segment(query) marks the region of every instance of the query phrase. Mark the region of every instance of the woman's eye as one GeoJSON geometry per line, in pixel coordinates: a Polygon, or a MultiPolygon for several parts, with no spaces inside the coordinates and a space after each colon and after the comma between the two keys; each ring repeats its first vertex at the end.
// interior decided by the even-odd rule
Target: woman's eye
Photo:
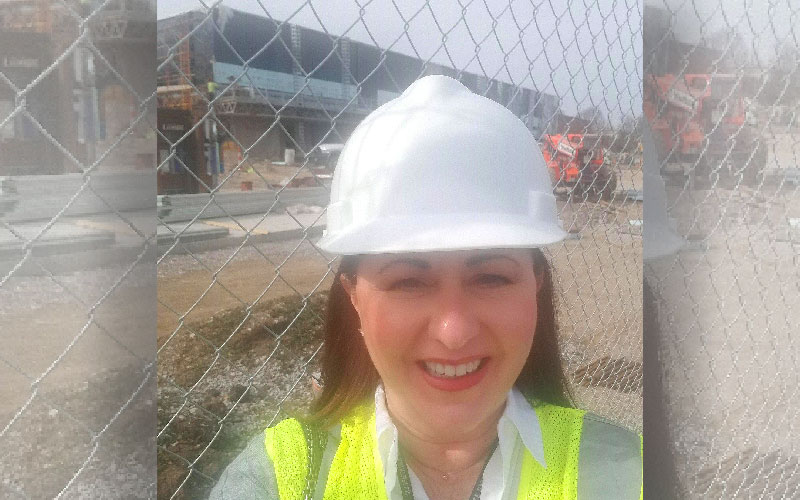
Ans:
{"type": "Polygon", "coordinates": [[[512,283],[511,279],[501,274],[480,274],[473,279],[474,283],[480,286],[500,286],[512,283]]]}
{"type": "Polygon", "coordinates": [[[416,278],[406,278],[395,281],[391,284],[390,289],[393,290],[414,290],[423,288],[425,286],[425,282],[423,280],[416,278]]]}

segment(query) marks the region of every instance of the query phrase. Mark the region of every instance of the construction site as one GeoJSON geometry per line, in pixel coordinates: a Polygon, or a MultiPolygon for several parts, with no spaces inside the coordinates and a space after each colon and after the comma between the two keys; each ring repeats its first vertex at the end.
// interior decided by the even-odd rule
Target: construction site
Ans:
{"type": "MultiPolygon", "coordinates": [[[[0,437],[6,444],[0,462],[0,498],[206,498],[234,457],[280,419],[305,413],[325,382],[320,366],[329,292],[340,261],[318,243],[327,226],[332,173],[347,139],[363,118],[425,75],[446,74],[508,108],[529,129],[548,169],[564,239],[541,249],[551,268],[558,350],[574,405],[638,434],[657,438],[675,461],[674,498],[796,498],[800,489],[800,436],[791,425],[800,415],[798,251],[800,243],[800,125],[800,51],[793,7],[773,2],[762,11],[732,2],[573,2],[407,2],[396,0],[360,2],[261,1],[216,2],[135,0],[0,0],[0,216],[4,229],[0,243],[0,311],[2,326],[0,437]],[[675,244],[664,254],[650,255],[648,227],[675,244]],[[157,185],[157,218],[153,219],[153,188],[157,185]]],[[[443,181],[429,183],[434,201],[441,197],[443,181]]],[[[440,167],[436,148],[426,169],[440,167]]],[[[487,174],[487,189],[503,193],[487,174]]],[[[462,201],[452,188],[448,200],[462,201]]]]}
{"type": "Polygon", "coordinates": [[[644,41],[647,64],[643,81],[643,112],[649,126],[653,131],[662,174],[669,183],[679,188],[706,189],[712,186],[732,188],[741,184],[753,188],[789,181],[796,184],[800,182],[794,151],[798,131],[791,94],[775,85],[783,71],[778,63],[771,74],[752,62],[747,64],[753,57],[732,33],[719,33],[714,45],[699,45],[682,42],[669,35],[668,17],[665,11],[648,7],[648,27],[644,41]]]}
{"type": "MultiPolygon", "coordinates": [[[[573,123],[561,116],[557,97],[531,88],[515,87],[501,81],[462,71],[341,37],[337,38],[323,32],[220,6],[210,16],[197,12],[189,12],[158,21],[158,62],[159,194],[196,193],[216,190],[266,189],[285,180],[298,185],[320,185],[320,181],[312,178],[311,167],[326,166],[315,163],[322,144],[343,144],[357,124],[371,111],[398,95],[417,78],[428,74],[443,74],[457,78],[470,89],[504,104],[525,122],[537,138],[559,120],[573,123]],[[307,164],[308,169],[283,168],[307,164]]],[[[580,128],[580,120],[574,122],[572,128],[580,128]]]]}
{"type": "MultiPolygon", "coordinates": [[[[792,393],[798,382],[792,333],[797,323],[797,247],[800,222],[798,147],[800,135],[796,112],[798,101],[797,63],[800,59],[796,39],[777,28],[774,13],[768,14],[770,24],[760,33],[755,26],[767,19],[749,11],[746,24],[726,23],[694,29],[677,20],[674,11],[645,5],[643,101],[644,116],[654,136],[657,170],[665,184],[663,233],[679,235],[675,253],[645,263],[644,275],[658,301],[651,316],[659,318],[650,345],[658,352],[660,367],[653,375],[663,385],[657,397],[670,404],[661,434],[669,436],[683,498],[789,498],[797,496],[798,439],[776,423],[794,420],[797,406],[792,393]],[[754,360],[770,360],[754,369],[754,360]],[[769,418],[761,418],[768,407],[769,418]]],[[[655,219],[648,207],[645,228],[655,219]]]]}
{"type": "Polygon", "coordinates": [[[326,296],[336,263],[314,245],[326,225],[325,207],[333,170],[344,142],[367,114],[396,96],[417,79],[432,73],[455,77],[472,91],[499,102],[521,119],[535,138],[550,171],[561,219],[571,238],[549,254],[557,273],[564,356],[577,396],[590,408],[635,430],[641,426],[641,343],[640,322],[642,188],[640,143],[633,127],[622,130],[592,113],[565,114],[556,96],[311,29],[218,6],[205,12],[189,12],[158,21],[158,138],[159,248],[158,285],[159,407],[159,497],[204,498],[223,469],[248,440],[278,416],[304,411],[313,398],[326,296]],[[187,477],[186,460],[195,461],[194,472],[187,477]]]}
{"type": "MultiPolygon", "coordinates": [[[[790,101],[764,99],[764,71],[735,65],[736,58],[715,46],[683,42],[671,37],[655,12],[644,35],[645,72],[640,93],[644,104],[634,127],[599,127],[589,119],[564,116],[556,106],[545,126],[529,126],[548,165],[561,222],[571,237],[545,252],[553,266],[560,337],[559,347],[577,404],[625,427],[642,431],[642,309],[643,267],[658,278],[664,346],[663,370],[674,406],[669,416],[677,424],[673,444],[687,498],[743,498],[791,485],[786,480],[796,468],[796,438],[782,425],[763,425],[764,408],[780,416],[774,422],[792,421],[796,406],[781,403],[796,393],[792,367],[791,329],[798,311],[791,306],[797,283],[785,267],[796,247],[800,213],[797,198],[796,125],[790,101]],[[641,127],[647,124],[657,137],[658,176],[665,181],[669,228],[682,237],[680,251],[659,261],[642,264],[643,197],[641,127]],[[745,409],[751,420],[745,433],[722,406],[745,409]],[[772,358],[765,377],[750,376],[750,359],[772,358]],[[751,411],[748,400],[762,404],[751,411]]],[[[219,168],[194,173],[194,189],[228,191],[264,190],[274,202],[265,213],[191,221],[195,227],[206,222],[228,231],[229,245],[189,240],[191,228],[177,225],[163,245],[159,269],[159,494],[165,498],[203,497],[250,438],[284,417],[302,412],[314,398],[327,294],[337,262],[315,246],[324,223],[324,200],[309,204],[289,201],[290,192],[302,192],[301,186],[325,186],[350,128],[387,93],[368,93],[344,94],[345,112],[330,116],[323,86],[312,88],[313,70],[290,74],[299,84],[281,91],[253,86],[238,71],[210,83],[198,76],[190,86],[173,75],[159,89],[160,105],[189,120],[172,137],[194,140],[193,158],[219,168]],[[246,119],[264,121],[259,133],[245,129],[246,119]],[[312,101],[302,116],[293,104],[312,101]],[[322,117],[318,130],[303,117],[322,117]],[[277,223],[281,216],[295,232],[277,223]],[[217,162],[214,141],[220,142],[217,162]]],[[[301,61],[303,46],[290,28],[277,45],[301,61]]],[[[180,75],[189,75],[192,58],[172,49],[173,57],[186,61],[180,75]]],[[[159,180],[159,193],[190,187],[169,185],[159,180]]],[[[170,159],[170,145],[162,141],[159,153],[170,159]]],[[[172,48],[193,38],[173,38],[172,48]]],[[[216,193],[214,202],[221,204],[225,193],[216,193]]]]}
{"type": "MultiPolygon", "coordinates": [[[[132,118],[137,116],[153,85],[154,74],[139,70],[153,65],[154,40],[153,23],[147,12],[155,6],[155,0],[77,1],[56,5],[46,0],[9,0],[0,3],[0,43],[5,50],[0,69],[17,89],[23,89],[42,73],[43,81],[33,87],[27,97],[27,113],[19,113],[0,130],[0,146],[4,152],[0,160],[0,173],[7,175],[57,174],[81,171],[77,163],[88,166],[101,159],[95,170],[105,172],[145,170],[155,162],[151,147],[155,134],[146,120],[131,124],[132,118]],[[79,35],[79,15],[101,7],[89,24],[93,46],[81,46],[52,71],[46,71],[79,35]],[[69,152],[74,160],[67,160],[59,146],[69,152]]],[[[16,106],[13,88],[4,84],[0,89],[0,115],[10,114],[16,106]]],[[[150,105],[148,119],[155,122],[155,108],[150,105]]]]}

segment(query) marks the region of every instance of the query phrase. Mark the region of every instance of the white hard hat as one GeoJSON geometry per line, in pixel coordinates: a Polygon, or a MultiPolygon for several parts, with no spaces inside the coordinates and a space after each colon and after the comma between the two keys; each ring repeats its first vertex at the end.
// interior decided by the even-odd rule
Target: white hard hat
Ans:
{"type": "Polygon", "coordinates": [[[443,76],[427,76],[415,82],[400,96],[377,109],[364,119],[347,142],[336,166],[331,188],[331,198],[327,213],[327,229],[318,245],[327,252],[342,254],[389,253],[490,248],[521,248],[536,247],[560,241],[566,234],[560,226],[550,180],[542,154],[535,140],[524,124],[507,109],[494,101],[474,94],[457,80],[443,76]]]}
{"type": "Polygon", "coordinates": [[[671,255],[680,250],[687,243],[677,233],[670,221],[667,209],[667,201],[665,185],[659,171],[659,163],[655,141],[649,126],[645,123],[642,140],[643,144],[643,188],[644,192],[643,223],[643,259],[647,261],[671,255]]]}

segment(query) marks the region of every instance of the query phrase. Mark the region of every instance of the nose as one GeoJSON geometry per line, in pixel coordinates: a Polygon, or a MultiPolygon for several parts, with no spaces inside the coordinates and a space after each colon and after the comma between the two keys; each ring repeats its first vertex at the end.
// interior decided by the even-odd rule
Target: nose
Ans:
{"type": "Polygon", "coordinates": [[[450,350],[457,350],[463,348],[475,337],[479,334],[480,328],[479,321],[472,306],[460,291],[443,291],[431,325],[431,334],[433,338],[450,350]]]}

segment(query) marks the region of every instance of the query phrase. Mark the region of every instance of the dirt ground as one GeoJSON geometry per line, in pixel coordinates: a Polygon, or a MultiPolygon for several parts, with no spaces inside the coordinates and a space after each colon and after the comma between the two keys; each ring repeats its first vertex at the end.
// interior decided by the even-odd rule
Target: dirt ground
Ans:
{"type": "Polygon", "coordinates": [[[774,187],[704,190],[683,194],[678,186],[668,188],[670,200],[678,200],[673,211],[679,230],[689,238],[686,247],[676,255],[648,264],[646,274],[657,293],[661,332],[659,341],[664,361],[665,389],[670,411],[668,422],[681,422],[673,431],[677,447],[679,472],[685,488],[694,493],[686,498],[795,498],[800,487],[795,474],[800,460],[800,442],[792,424],[798,416],[800,377],[797,370],[800,348],[795,332],[800,321],[797,255],[800,233],[791,221],[800,219],[800,200],[796,186],[779,189],[774,187]]]}
{"type": "Polygon", "coordinates": [[[196,323],[205,321],[217,314],[230,309],[285,296],[308,296],[313,290],[329,288],[331,278],[327,259],[306,242],[295,240],[243,248],[229,263],[225,263],[237,249],[229,248],[191,255],[168,257],[159,268],[158,289],[158,336],[159,346],[163,344],[165,338],[175,331],[182,316],[184,323],[196,323]],[[212,284],[216,272],[216,282],[212,284]]]}
{"type": "Polygon", "coordinates": [[[275,417],[293,410],[302,411],[310,401],[308,374],[316,370],[315,355],[321,344],[320,330],[326,292],[331,282],[328,259],[306,242],[296,240],[261,244],[243,249],[227,264],[236,248],[228,248],[191,255],[176,255],[163,260],[158,271],[158,344],[159,404],[158,408],[159,450],[158,497],[169,498],[175,490],[179,499],[205,498],[223,469],[246,444],[249,439],[269,425],[275,417]],[[194,474],[188,475],[187,460],[197,460],[194,474]],[[216,274],[216,284],[209,286],[216,274]]]}
{"type": "Polygon", "coordinates": [[[0,459],[0,498],[53,498],[64,490],[61,498],[152,498],[155,493],[154,413],[156,408],[155,341],[151,333],[155,324],[153,259],[128,273],[125,265],[69,273],[52,278],[45,276],[17,276],[10,278],[0,292],[3,352],[14,356],[0,356],[0,375],[3,396],[0,400],[0,434],[4,450],[0,459]]]}
{"type": "Polygon", "coordinates": [[[176,337],[163,347],[159,354],[158,457],[159,466],[158,481],[159,498],[168,498],[177,491],[175,498],[205,498],[222,470],[241,450],[250,439],[272,423],[274,418],[305,409],[311,400],[307,376],[317,368],[315,356],[321,343],[321,322],[325,293],[318,293],[305,304],[291,297],[268,301],[251,309],[250,314],[242,308],[228,310],[203,324],[193,324],[189,334],[176,337]],[[187,460],[194,462],[194,474],[188,475],[187,460]],[[221,347],[216,352],[209,344],[221,347]],[[232,331],[238,332],[228,339],[232,331]]]}
{"type": "MultiPolygon", "coordinates": [[[[330,177],[331,172],[320,168],[309,162],[304,168],[302,162],[292,165],[276,164],[267,160],[252,161],[246,160],[239,168],[232,172],[228,170],[229,177],[224,177],[225,181],[220,191],[265,190],[283,186],[288,184],[292,187],[317,186],[327,181],[330,177]],[[249,186],[243,187],[248,182],[249,186]]],[[[237,163],[233,163],[231,168],[235,167],[237,163]]]]}

